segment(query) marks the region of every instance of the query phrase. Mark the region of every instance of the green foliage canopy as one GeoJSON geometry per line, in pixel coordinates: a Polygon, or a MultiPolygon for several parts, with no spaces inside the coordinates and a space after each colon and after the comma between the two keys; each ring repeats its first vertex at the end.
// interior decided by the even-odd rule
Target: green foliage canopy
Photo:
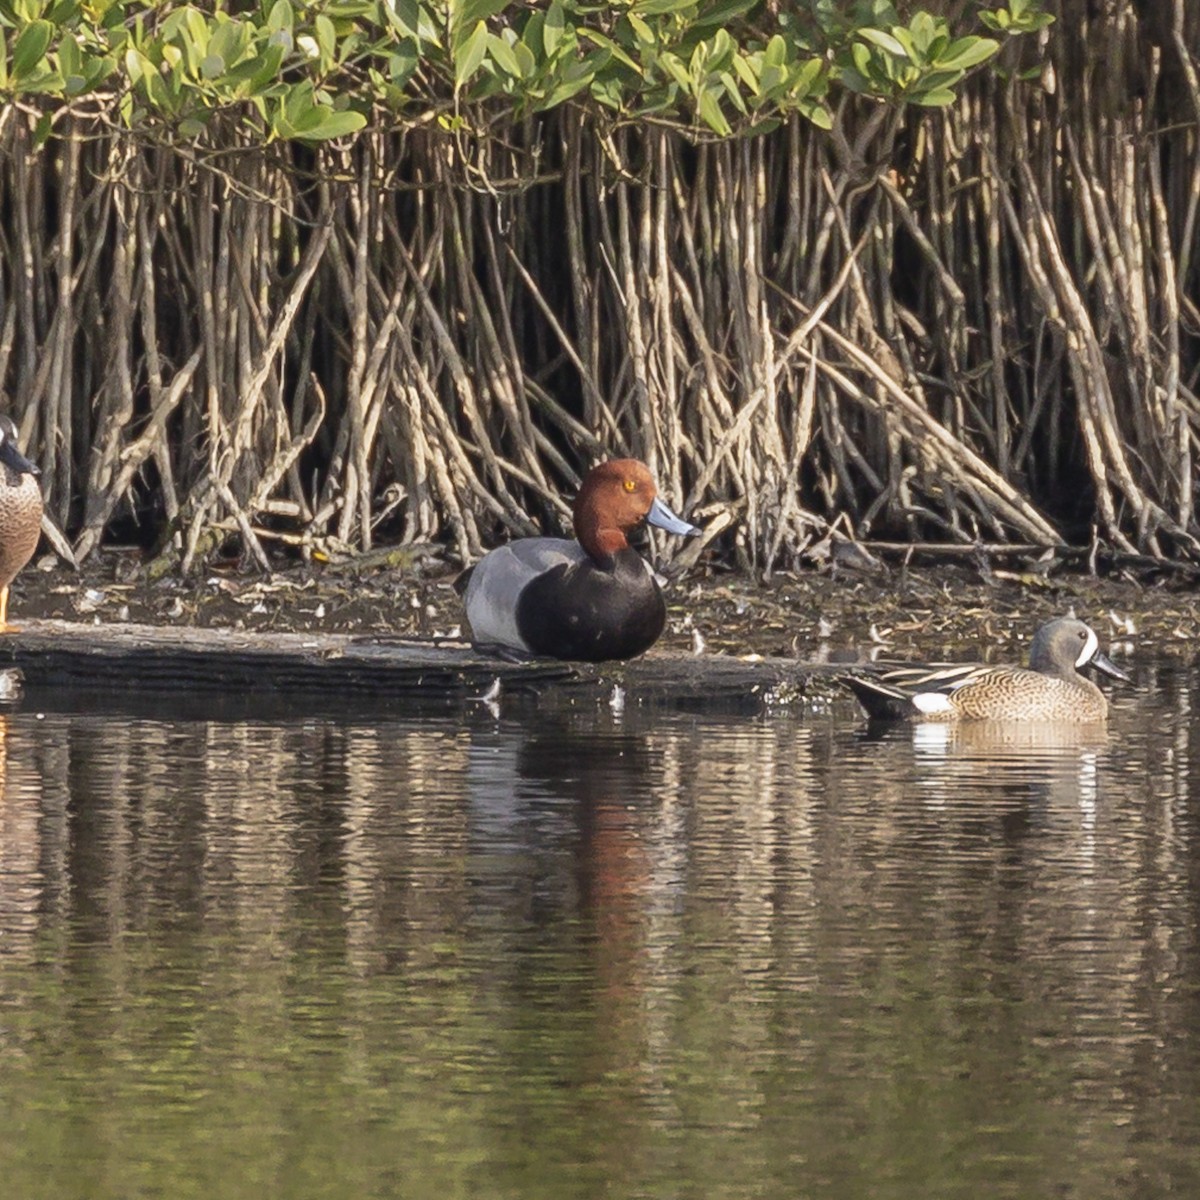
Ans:
{"type": "MultiPolygon", "coordinates": [[[[434,119],[450,131],[479,129],[496,103],[521,116],[572,102],[589,104],[619,119],[656,119],[720,137],[767,130],[794,112],[827,129],[831,123],[829,104],[839,87],[883,101],[945,106],[968,71],[996,55],[999,41],[952,27],[945,17],[918,7],[903,20],[891,0],[812,0],[776,8],[749,0],[552,0],[548,5],[489,0],[257,0],[181,3],[176,0],[0,0],[5,43],[0,62],[0,96],[39,110],[39,138],[49,136],[55,115],[69,109],[111,110],[126,128],[184,140],[203,140],[220,114],[232,118],[260,141],[295,139],[314,142],[351,135],[373,121],[393,124],[434,119]]],[[[1039,29],[1051,20],[1036,0],[1009,0],[999,8],[976,7],[980,25],[1005,37],[1039,29]]]]}

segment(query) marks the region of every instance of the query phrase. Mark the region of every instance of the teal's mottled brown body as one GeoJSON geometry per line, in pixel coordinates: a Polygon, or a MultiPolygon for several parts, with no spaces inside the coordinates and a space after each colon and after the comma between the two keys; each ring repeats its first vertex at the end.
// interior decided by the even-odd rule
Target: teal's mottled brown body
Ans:
{"type": "Polygon", "coordinates": [[[1103,722],[1107,718],[1108,702],[1096,684],[1080,675],[1078,669],[1091,666],[1123,681],[1129,680],[1101,651],[1095,633],[1081,621],[1062,617],[1043,626],[1034,637],[1028,668],[971,664],[865,664],[843,674],[842,680],[855,694],[870,717],[879,719],[1027,721],[1083,724],[1103,722]]]}
{"type": "Polygon", "coordinates": [[[8,416],[0,414],[0,633],[8,631],[7,606],[9,587],[16,576],[32,556],[39,540],[43,507],[42,495],[38,481],[39,469],[18,450],[16,426],[8,416]]]}

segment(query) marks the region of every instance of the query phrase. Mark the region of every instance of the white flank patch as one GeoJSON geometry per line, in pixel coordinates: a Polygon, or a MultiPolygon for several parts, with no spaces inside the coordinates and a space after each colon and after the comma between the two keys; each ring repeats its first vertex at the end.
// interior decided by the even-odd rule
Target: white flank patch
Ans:
{"type": "Polygon", "coordinates": [[[1089,627],[1088,636],[1083,649],[1075,664],[1076,668],[1082,667],[1093,659],[1098,650],[1098,639],[1094,632],[1089,627]]]}
{"type": "Polygon", "coordinates": [[[944,694],[936,692],[930,693],[918,693],[912,696],[912,702],[915,708],[924,715],[933,715],[948,714],[954,711],[950,697],[944,694]]]}

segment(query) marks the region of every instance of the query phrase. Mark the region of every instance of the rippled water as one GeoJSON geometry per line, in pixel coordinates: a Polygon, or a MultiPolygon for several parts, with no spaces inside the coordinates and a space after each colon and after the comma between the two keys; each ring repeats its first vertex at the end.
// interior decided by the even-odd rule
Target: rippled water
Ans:
{"type": "Polygon", "coordinates": [[[1108,737],[972,730],[868,733],[851,703],[829,715],[733,717],[521,707],[373,723],[310,719],[257,723],[22,711],[5,719],[0,814],[0,1178],[3,1197],[547,1197],[1098,1198],[1200,1195],[1200,854],[1192,672],[1162,664],[1118,700],[1108,737]]]}

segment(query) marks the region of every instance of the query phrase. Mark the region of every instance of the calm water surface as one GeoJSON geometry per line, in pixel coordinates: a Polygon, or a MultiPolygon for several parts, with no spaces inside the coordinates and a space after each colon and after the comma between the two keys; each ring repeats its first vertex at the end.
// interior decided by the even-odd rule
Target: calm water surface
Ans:
{"type": "Polygon", "coordinates": [[[903,729],[871,738],[851,705],[824,715],[716,716],[517,707],[373,722],[307,718],[254,723],[22,711],[5,718],[0,807],[0,1178],[4,1198],[527,1197],[1116,1198],[1200,1195],[1200,723],[1191,710],[1197,675],[1166,663],[1143,672],[1144,692],[1120,698],[1107,738],[976,731],[949,738],[903,729]]]}

